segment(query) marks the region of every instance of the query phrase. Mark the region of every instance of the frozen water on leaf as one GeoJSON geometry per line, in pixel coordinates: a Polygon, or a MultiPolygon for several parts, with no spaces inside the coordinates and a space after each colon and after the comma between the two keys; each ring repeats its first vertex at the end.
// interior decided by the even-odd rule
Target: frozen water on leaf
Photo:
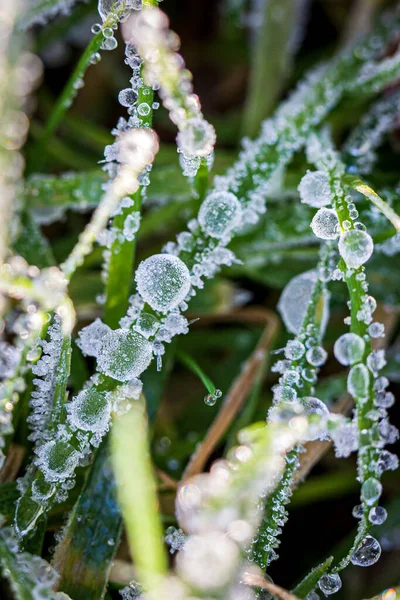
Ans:
{"type": "Polygon", "coordinates": [[[128,381],[138,376],[147,368],[151,361],[152,357],[152,347],[149,341],[143,336],[137,332],[124,329],[119,329],[115,330],[110,330],[108,334],[103,337],[100,349],[98,355],[98,366],[99,370],[112,378],[123,382],[128,381]]]}
{"type": "Polygon", "coordinates": [[[367,365],[369,369],[373,374],[375,376],[377,376],[379,372],[386,365],[385,350],[377,350],[370,353],[367,358],[367,365]]]}
{"type": "Polygon", "coordinates": [[[288,331],[295,334],[299,332],[301,326],[307,311],[318,277],[315,270],[311,270],[296,276],[286,285],[282,293],[277,306],[281,316],[288,331]]]}
{"type": "Polygon", "coordinates": [[[351,558],[352,564],[359,566],[367,567],[372,565],[376,563],[379,559],[381,554],[381,547],[378,541],[374,537],[367,535],[362,542],[351,558]]]}
{"type": "Polygon", "coordinates": [[[145,337],[148,339],[149,338],[155,335],[160,325],[159,321],[157,320],[155,316],[150,313],[142,312],[135,322],[135,329],[145,337]]]}
{"type": "Polygon", "coordinates": [[[135,235],[140,227],[141,213],[137,211],[126,216],[124,223],[123,234],[124,238],[128,241],[132,241],[135,239],[135,235]]]}
{"type": "Polygon", "coordinates": [[[399,458],[394,454],[386,450],[382,450],[377,464],[377,472],[380,476],[384,472],[388,470],[396,470],[399,465],[399,458]]]}
{"type": "Polygon", "coordinates": [[[309,364],[313,366],[318,367],[322,366],[326,361],[328,355],[324,348],[320,346],[313,346],[307,350],[306,354],[306,358],[309,364]]]}
{"type": "Polygon", "coordinates": [[[85,356],[90,356],[97,357],[104,337],[112,330],[98,318],[87,327],[80,330],[78,336],[77,345],[85,356]]]}
{"type": "Polygon", "coordinates": [[[112,393],[111,399],[112,405],[112,411],[116,412],[118,415],[122,415],[130,410],[132,401],[138,400],[141,394],[143,385],[140,379],[134,378],[126,384],[117,387],[112,393]]]}
{"type": "Polygon", "coordinates": [[[335,593],[340,590],[342,586],[342,582],[339,575],[336,573],[334,574],[327,574],[321,577],[318,584],[322,592],[327,596],[335,593]]]}
{"type": "Polygon", "coordinates": [[[385,332],[385,328],[383,323],[375,322],[371,324],[370,323],[368,330],[369,333],[372,338],[379,338],[384,337],[385,332]]]}
{"type": "Polygon", "coordinates": [[[285,357],[290,360],[298,360],[304,355],[305,351],[305,347],[303,343],[296,339],[294,340],[289,340],[284,350],[285,357]]]}
{"type": "Polygon", "coordinates": [[[78,429],[103,435],[108,429],[110,419],[111,407],[108,393],[98,391],[94,386],[80,392],[68,406],[69,423],[78,429]]]}
{"type": "Polygon", "coordinates": [[[364,500],[367,505],[371,506],[378,500],[382,493],[382,485],[379,480],[373,477],[370,477],[362,484],[361,489],[361,496],[362,500],[364,500]]]}
{"type": "Polygon", "coordinates": [[[137,99],[137,93],[131,88],[127,88],[120,91],[118,96],[118,100],[121,105],[128,108],[134,105],[137,99]]]}
{"type": "Polygon", "coordinates": [[[135,276],[138,290],[144,301],[148,303],[153,309],[164,313],[169,311],[178,306],[185,298],[190,290],[190,274],[188,268],[178,257],[166,254],[156,254],[140,263],[135,276]]]}
{"type": "Polygon", "coordinates": [[[344,457],[345,458],[349,456],[352,452],[357,450],[358,444],[358,429],[356,423],[343,423],[331,431],[330,435],[334,445],[335,451],[335,456],[338,458],[344,457]]]}
{"type": "Polygon", "coordinates": [[[303,177],[298,187],[298,190],[300,194],[301,201],[306,204],[318,208],[328,205],[332,203],[332,197],[328,177],[323,171],[308,171],[303,177]]]}
{"type": "Polygon", "coordinates": [[[339,222],[335,210],[326,208],[320,208],[315,215],[312,220],[310,225],[313,232],[318,238],[325,239],[336,239],[339,235],[339,222]]]}
{"type": "Polygon", "coordinates": [[[203,118],[199,116],[186,120],[183,129],[177,134],[177,144],[179,149],[184,155],[191,156],[205,157],[211,153],[215,144],[216,138],[214,127],[203,118]]]}
{"type": "Polygon", "coordinates": [[[242,211],[240,203],[233,193],[221,191],[215,191],[208,195],[201,205],[198,216],[198,220],[203,230],[212,237],[219,238],[223,237],[240,224],[242,211]]]}
{"type": "Polygon", "coordinates": [[[366,398],[368,395],[369,384],[370,378],[369,371],[364,364],[360,363],[351,368],[348,375],[347,384],[347,388],[349,393],[355,398],[366,398]]]}
{"type": "Polygon", "coordinates": [[[338,246],[340,254],[348,267],[353,268],[358,268],[368,261],[372,254],[374,245],[371,237],[367,232],[357,229],[353,229],[343,233],[340,237],[338,246]]]}
{"type": "Polygon", "coordinates": [[[365,349],[365,342],[361,337],[353,333],[346,333],[339,337],[334,344],[334,354],[339,363],[346,366],[360,362],[362,360],[365,349]]]}
{"type": "Polygon", "coordinates": [[[72,475],[79,461],[79,453],[67,442],[60,439],[56,441],[52,440],[46,443],[38,449],[36,463],[41,470],[47,482],[54,482],[63,481],[72,475]]]}

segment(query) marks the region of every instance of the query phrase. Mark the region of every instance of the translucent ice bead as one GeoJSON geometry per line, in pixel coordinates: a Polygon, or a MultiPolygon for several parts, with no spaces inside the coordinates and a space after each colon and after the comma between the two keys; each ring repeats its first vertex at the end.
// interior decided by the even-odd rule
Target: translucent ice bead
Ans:
{"type": "Polygon", "coordinates": [[[121,105],[128,108],[134,105],[137,99],[137,95],[135,91],[131,88],[127,88],[120,91],[118,96],[118,100],[121,105]]]}
{"type": "Polygon", "coordinates": [[[137,288],[144,301],[150,305],[155,310],[165,313],[176,307],[184,300],[190,289],[190,274],[188,269],[184,263],[177,257],[169,254],[156,254],[140,263],[136,273],[136,278],[137,288]]]}
{"type": "Polygon", "coordinates": [[[342,586],[342,582],[339,575],[336,573],[334,574],[327,574],[321,577],[318,584],[322,592],[327,596],[335,593],[340,590],[342,586]]]}
{"type": "Polygon", "coordinates": [[[298,189],[300,196],[302,202],[311,206],[318,208],[331,204],[332,200],[329,182],[327,175],[321,171],[316,171],[312,172],[308,171],[299,184],[298,189]]]}
{"type": "Polygon", "coordinates": [[[369,513],[369,521],[375,525],[380,525],[384,523],[387,517],[387,512],[385,508],[381,507],[377,506],[379,507],[372,507],[369,513]]]}
{"type": "MultiPolygon", "coordinates": [[[[282,293],[278,303],[278,309],[284,323],[288,331],[295,334],[299,332],[301,326],[307,311],[314,288],[318,279],[318,275],[315,270],[311,270],[296,276],[289,281],[282,293]]],[[[321,328],[324,331],[328,316],[328,304],[324,298],[323,312],[321,328]]]]}
{"type": "Polygon", "coordinates": [[[373,241],[370,235],[365,231],[354,229],[343,233],[340,237],[338,246],[340,254],[348,267],[353,268],[358,268],[369,260],[373,252],[373,241]]]}
{"type": "Polygon", "coordinates": [[[369,477],[362,485],[361,490],[361,497],[368,506],[371,506],[378,500],[382,493],[382,485],[379,480],[373,477],[369,477]]]}
{"type": "Polygon", "coordinates": [[[118,5],[120,5],[122,0],[99,0],[98,5],[98,11],[103,21],[104,22],[109,14],[111,13],[112,8],[117,8],[118,5]]]}
{"type": "Polygon", "coordinates": [[[216,191],[207,196],[200,208],[198,216],[198,220],[201,227],[210,237],[221,238],[239,225],[241,219],[242,209],[240,203],[233,193],[222,191],[216,191]]]}
{"type": "Polygon", "coordinates": [[[365,342],[361,337],[353,333],[346,333],[339,337],[334,344],[334,354],[339,363],[345,366],[351,365],[361,361],[365,350],[365,342]]]}
{"type": "Polygon", "coordinates": [[[317,398],[311,396],[300,399],[304,407],[304,415],[308,417],[315,415],[320,416],[321,421],[317,423],[310,422],[307,437],[308,440],[313,441],[319,439],[324,438],[326,433],[325,426],[323,418],[329,416],[329,411],[326,405],[322,401],[317,398]]]}
{"type": "Polygon", "coordinates": [[[366,567],[371,566],[379,560],[381,553],[381,547],[378,541],[374,537],[367,535],[361,543],[357,550],[354,553],[351,558],[352,564],[359,566],[366,567]]]}
{"type": "Polygon", "coordinates": [[[305,347],[303,343],[298,340],[290,340],[287,344],[284,351],[285,353],[285,357],[290,360],[298,360],[304,355],[305,351],[305,347]]]}
{"type": "Polygon", "coordinates": [[[318,367],[322,366],[326,361],[327,357],[327,353],[323,347],[319,346],[315,346],[308,349],[306,353],[306,358],[309,364],[313,366],[318,367]]]}
{"type": "Polygon", "coordinates": [[[358,364],[352,367],[348,375],[347,384],[347,390],[353,397],[358,398],[366,398],[368,394],[369,383],[370,379],[369,375],[369,371],[364,364],[358,364]]]}
{"type": "Polygon", "coordinates": [[[111,407],[109,400],[109,394],[105,392],[99,392],[96,388],[92,387],[80,392],[72,402],[68,406],[69,421],[72,426],[84,431],[89,431],[103,435],[107,431],[110,419],[111,407]]]}
{"type": "Polygon", "coordinates": [[[124,329],[118,329],[116,330],[111,330],[109,334],[104,337],[98,357],[98,367],[101,372],[119,381],[128,381],[138,376],[147,368],[151,361],[152,357],[152,345],[147,339],[137,332],[124,329]]]}
{"type": "Polygon", "coordinates": [[[215,144],[216,138],[214,127],[201,117],[196,117],[186,121],[185,126],[178,134],[177,139],[177,144],[180,151],[184,154],[190,156],[194,156],[205,157],[211,153],[215,144]]]}
{"type": "Polygon", "coordinates": [[[334,239],[338,237],[339,233],[338,229],[339,225],[338,217],[333,209],[325,208],[320,208],[315,215],[312,220],[310,225],[313,232],[318,238],[325,239],[334,239]]]}
{"type": "Polygon", "coordinates": [[[68,442],[61,440],[51,440],[45,444],[39,449],[37,463],[47,481],[52,482],[63,481],[72,475],[79,461],[79,453],[68,442]]]}

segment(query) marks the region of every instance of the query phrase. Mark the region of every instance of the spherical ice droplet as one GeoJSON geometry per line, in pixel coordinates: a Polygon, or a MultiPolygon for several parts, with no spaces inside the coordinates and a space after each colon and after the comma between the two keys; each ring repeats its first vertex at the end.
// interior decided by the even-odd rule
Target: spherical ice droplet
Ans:
{"type": "MultiPolygon", "coordinates": [[[[282,293],[277,306],[281,316],[288,331],[295,334],[299,332],[301,326],[307,311],[314,288],[318,279],[317,271],[311,270],[296,276],[288,282],[282,293]]],[[[328,316],[328,303],[324,301],[321,329],[324,330],[328,316]]]]}
{"type": "Polygon", "coordinates": [[[204,157],[208,155],[212,152],[216,139],[215,131],[213,126],[201,117],[196,117],[186,121],[185,128],[177,134],[177,144],[181,152],[186,155],[204,157]]]}
{"type": "Polygon", "coordinates": [[[372,507],[369,513],[369,521],[375,525],[380,525],[384,523],[387,517],[387,512],[385,508],[381,507],[377,506],[379,507],[372,507]]]}
{"type": "Polygon", "coordinates": [[[313,366],[318,367],[322,366],[326,361],[328,355],[326,351],[320,346],[315,346],[308,349],[306,354],[306,358],[309,364],[313,366]]]}
{"type": "Polygon", "coordinates": [[[98,367],[101,372],[119,381],[128,381],[138,376],[147,368],[151,361],[152,357],[152,345],[147,339],[137,332],[124,329],[113,330],[103,339],[98,358],[98,367]]]}
{"type": "Polygon", "coordinates": [[[339,337],[334,344],[334,354],[339,363],[345,366],[351,365],[361,361],[365,350],[365,342],[361,337],[353,333],[346,333],[339,337]]]}
{"type": "Polygon", "coordinates": [[[241,219],[242,209],[240,203],[233,193],[221,191],[217,191],[208,195],[201,205],[198,216],[198,220],[201,227],[210,237],[221,238],[239,225],[241,219]]]}
{"type": "Polygon", "coordinates": [[[315,215],[312,220],[310,225],[313,232],[318,238],[325,239],[334,239],[338,237],[339,233],[338,229],[339,223],[336,213],[333,209],[324,208],[320,208],[315,215]]]}
{"type": "Polygon", "coordinates": [[[373,241],[370,235],[364,231],[355,229],[343,233],[340,237],[338,246],[340,254],[348,267],[353,268],[358,268],[369,260],[373,252],[373,241]]]}
{"type": "Polygon", "coordinates": [[[136,274],[136,278],[137,288],[143,299],[146,302],[155,310],[162,312],[167,312],[179,305],[184,300],[190,289],[190,274],[188,268],[179,258],[172,255],[164,254],[159,254],[152,256],[141,263],[138,268],[136,274]]]}
{"type": "Polygon", "coordinates": [[[204,401],[207,406],[214,406],[216,403],[217,398],[212,394],[208,394],[204,397],[204,401]]]}
{"type": "Polygon", "coordinates": [[[72,402],[68,406],[69,421],[71,425],[85,431],[90,431],[94,433],[104,434],[107,431],[110,419],[111,407],[109,400],[109,394],[105,392],[99,392],[96,388],[92,387],[80,392],[72,402]]]}
{"type": "Polygon", "coordinates": [[[137,99],[137,95],[135,91],[131,88],[127,88],[120,91],[118,96],[118,100],[121,105],[128,108],[133,105],[134,105],[137,99]]]}
{"type": "Polygon", "coordinates": [[[351,558],[352,564],[359,566],[366,567],[371,566],[379,560],[381,553],[381,547],[378,541],[374,537],[367,535],[362,542],[351,558]]]}
{"type": "Polygon", "coordinates": [[[312,172],[308,171],[299,184],[298,189],[300,196],[302,202],[311,206],[318,208],[331,204],[332,200],[329,182],[327,175],[321,171],[316,171],[312,172]]]}
{"type": "Polygon", "coordinates": [[[38,454],[37,464],[40,468],[46,480],[50,482],[55,482],[64,480],[71,476],[79,461],[79,453],[67,442],[62,440],[52,441],[46,443],[39,449],[38,454]]]}
{"type": "Polygon", "coordinates": [[[382,493],[382,485],[379,480],[373,477],[369,477],[362,485],[361,490],[361,496],[362,500],[364,500],[367,505],[371,506],[378,500],[382,493]]]}
{"type": "Polygon", "coordinates": [[[305,347],[303,343],[298,340],[290,340],[287,344],[284,350],[285,357],[290,360],[298,360],[304,355],[305,351],[305,347]]]}
{"type": "Polygon", "coordinates": [[[352,367],[348,375],[347,383],[347,387],[348,391],[353,397],[358,398],[363,398],[367,397],[368,393],[369,383],[370,380],[369,371],[364,364],[360,363],[352,367]]]}
{"type": "Polygon", "coordinates": [[[333,594],[340,590],[342,586],[342,582],[339,575],[336,573],[334,574],[327,574],[322,576],[318,583],[321,590],[326,596],[333,594]]]}

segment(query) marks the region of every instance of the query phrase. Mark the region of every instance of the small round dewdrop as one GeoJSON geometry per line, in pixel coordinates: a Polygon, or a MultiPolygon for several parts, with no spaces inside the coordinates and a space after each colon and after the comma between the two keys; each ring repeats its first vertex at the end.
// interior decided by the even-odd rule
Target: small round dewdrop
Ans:
{"type": "Polygon", "coordinates": [[[367,567],[372,565],[378,561],[380,557],[381,553],[381,547],[378,541],[374,537],[367,535],[361,543],[357,550],[354,553],[351,558],[352,564],[359,566],[367,567]]]}
{"type": "Polygon", "coordinates": [[[382,493],[382,485],[379,480],[373,477],[370,477],[362,484],[361,489],[361,498],[368,506],[372,506],[378,500],[382,493]]]}
{"type": "Polygon", "coordinates": [[[277,306],[281,316],[288,331],[295,334],[299,331],[306,313],[317,279],[317,272],[313,270],[298,275],[291,279],[284,289],[282,293],[277,306]]]}
{"type": "Polygon", "coordinates": [[[367,397],[368,393],[370,377],[369,376],[369,371],[364,364],[360,363],[352,367],[348,375],[347,384],[347,388],[349,393],[354,397],[359,398],[363,398],[367,397]]]}
{"type": "Polygon", "coordinates": [[[342,582],[339,575],[335,573],[336,574],[327,574],[321,577],[318,584],[322,592],[327,596],[335,593],[340,590],[342,586],[342,582]]]}
{"type": "Polygon", "coordinates": [[[178,134],[177,139],[177,144],[180,151],[189,156],[205,157],[211,153],[215,144],[216,138],[214,127],[204,119],[200,117],[196,117],[186,121],[185,126],[178,134]]]}
{"type": "Polygon", "coordinates": [[[150,342],[138,332],[125,329],[120,329],[116,330],[112,330],[103,340],[98,357],[98,367],[100,371],[118,381],[125,382],[137,377],[147,368],[151,361],[152,357],[152,346],[150,342]]]}
{"type": "Polygon", "coordinates": [[[318,208],[331,204],[332,200],[329,182],[327,175],[321,171],[316,171],[312,172],[308,171],[302,179],[298,187],[299,194],[302,202],[311,206],[318,208]]]}
{"type": "Polygon", "coordinates": [[[72,475],[79,461],[79,453],[67,442],[62,440],[52,441],[46,443],[39,449],[37,463],[42,471],[46,481],[52,482],[63,481],[72,475]]]}
{"type": "Polygon", "coordinates": [[[216,238],[221,238],[239,225],[241,217],[242,211],[240,203],[233,193],[221,191],[216,191],[207,196],[200,208],[198,216],[199,223],[204,232],[210,236],[216,238]]]}
{"type": "Polygon", "coordinates": [[[365,342],[361,337],[353,333],[346,333],[339,337],[334,344],[334,354],[339,363],[345,366],[351,365],[361,361],[365,350],[365,342]]]}
{"type": "Polygon", "coordinates": [[[108,397],[110,395],[105,392],[100,392],[94,388],[89,388],[80,392],[74,400],[68,405],[69,421],[71,425],[85,431],[102,434],[107,430],[109,423],[111,410],[111,406],[108,397]]]}
{"type": "Polygon", "coordinates": [[[188,269],[184,263],[177,257],[169,254],[156,254],[140,263],[136,273],[136,278],[137,288],[144,301],[148,304],[155,310],[165,313],[176,307],[184,300],[190,289],[190,274],[188,269]]]}
{"type": "Polygon", "coordinates": [[[340,254],[348,267],[353,268],[358,268],[369,260],[373,252],[373,241],[370,235],[364,231],[356,229],[343,233],[340,237],[338,246],[340,254]]]}
{"type": "Polygon", "coordinates": [[[320,208],[315,215],[312,220],[310,225],[313,232],[318,238],[323,239],[334,239],[338,237],[339,233],[338,228],[339,222],[336,213],[333,209],[324,208],[320,208]]]}

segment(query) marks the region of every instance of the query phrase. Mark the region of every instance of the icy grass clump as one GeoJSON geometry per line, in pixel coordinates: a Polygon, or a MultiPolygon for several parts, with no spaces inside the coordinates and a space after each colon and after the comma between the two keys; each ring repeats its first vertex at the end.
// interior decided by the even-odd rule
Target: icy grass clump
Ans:
{"type": "Polygon", "coordinates": [[[156,311],[166,313],[175,308],[185,299],[190,290],[191,285],[190,278],[190,272],[182,260],[175,256],[166,254],[160,254],[151,256],[140,264],[135,275],[138,291],[144,301],[150,305],[156,311]]]}

